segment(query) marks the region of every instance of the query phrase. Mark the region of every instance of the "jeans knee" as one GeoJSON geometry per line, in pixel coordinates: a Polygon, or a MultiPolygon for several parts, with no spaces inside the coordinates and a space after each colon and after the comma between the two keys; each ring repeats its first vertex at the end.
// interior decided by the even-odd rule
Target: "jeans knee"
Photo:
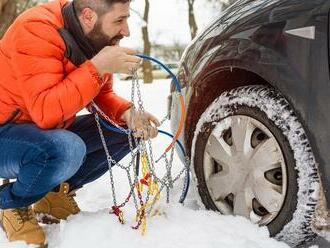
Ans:
{"type": "Polygon", "coordinates": [[[50,176],[49,180],[54,181],[54,185],[55,184],[62,182],[68,179],[74,175],[78,170],[82,164],[84,160],[86,153],[86,145],[82,139],[77,135],[67,130],[63,130],[55,134],[48,142],[46,152],[48,155],[47,165],[46,165],[50,172],[50,176]]]}

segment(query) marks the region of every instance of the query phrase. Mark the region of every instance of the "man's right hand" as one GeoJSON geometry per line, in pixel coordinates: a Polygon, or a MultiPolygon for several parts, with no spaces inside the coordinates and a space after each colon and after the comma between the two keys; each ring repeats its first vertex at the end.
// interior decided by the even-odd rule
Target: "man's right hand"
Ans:
{"type": "Polygon", "coordinates": [[[138,52],[133,49],[126,48],[117,46],[108,46],[103,48],[100,52],[91,59],[91,61],[97,69],[98,73],[102,76],[107,73],[120,73],[131,74],[133,70],[137,69],[141,62],[141,58],[134,55],[138,52]]]}

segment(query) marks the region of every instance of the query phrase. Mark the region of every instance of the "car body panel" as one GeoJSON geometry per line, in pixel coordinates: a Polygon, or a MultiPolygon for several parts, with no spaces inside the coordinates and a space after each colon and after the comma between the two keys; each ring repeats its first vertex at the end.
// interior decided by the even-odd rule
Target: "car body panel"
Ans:
{"type": "MultiPolygon", "coordinates": [[[[305,128],[307,133],[320,170],[321,176],[325,187],[328,205],[330,202],[330,180],[330,154],[328,150],[330,146],[330,134],[327,130],[330,126],[330,116],[329,112],[330,100],[329,57],[328,47],[329,43],[328,35],[329,31],[329,16],[330,0],[261,0],[253,1],[245,0],[239,1],[230,8],[216,21],[205,30],[202,34],[195,38],[185,52],[179,70],[179,77],[186,89],[185,97],[189,111],[194,111],[193,102],[198,88],[203,88],[206,81],[204,79],[213,73],[221,73],[221,70],[233,70],[237,68],[252,72],[260,77],[279,90],[292,105],[305,128]],[[308,31],[315,30],[315,37],[312,32],[307,37],[302,37],[300,31],[306,27],[308,31]],[[298,31],[298,32],[292,34],[292,30],[298,31]]],[[[175,119],[180,113],[173,98],[171,114],[172,118],[172,130],[177,126],[175,119]]],[[[185,142],[188,137],[181,137],[185,142]]],[[[185,143],[188,149],[190,144],[185,143]]]]}

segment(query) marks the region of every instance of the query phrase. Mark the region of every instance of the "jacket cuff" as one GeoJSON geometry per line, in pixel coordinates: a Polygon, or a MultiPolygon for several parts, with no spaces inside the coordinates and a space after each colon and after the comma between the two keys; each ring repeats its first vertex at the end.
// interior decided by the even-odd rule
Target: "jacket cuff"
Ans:
{"type": "Polygon", "coordinates": [[[125,125],[126,123],[125,121],[121,119],[122,114],[127,110],[131,108],[133,104],[131,102],[127,102],[118,107],[117,114],[115,118],[116,118],[116,121],[118,125],[125,125]]]}
{"type": "Polygon", "coordinates": [[[86,60],[84,64],[86,65],[88,69],[91,74],[94,81],[96,83],[101,87],[103,86],[104,82],[104,81],[100,76],[94,64],[89,60],[86,60]]]}

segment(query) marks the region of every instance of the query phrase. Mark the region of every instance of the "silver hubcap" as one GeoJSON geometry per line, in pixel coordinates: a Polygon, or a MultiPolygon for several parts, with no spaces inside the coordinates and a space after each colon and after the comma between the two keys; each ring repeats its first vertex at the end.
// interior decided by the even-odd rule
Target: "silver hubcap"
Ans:
{"type": "Polygon", "coordinates": [[[244,216],[261,225],[266,225],[272,221],[278,214],[284,202],[287,188],[287,175],[285,161],[280,147],[277,141],[271,132],[260,122],[250,117],[240,115],[229,117],[223,120],[215,127],[210,136],[207,143],[204,155],[204,174],[207,187],[213,201],[219,210],[223,214],[244,216]]]}

